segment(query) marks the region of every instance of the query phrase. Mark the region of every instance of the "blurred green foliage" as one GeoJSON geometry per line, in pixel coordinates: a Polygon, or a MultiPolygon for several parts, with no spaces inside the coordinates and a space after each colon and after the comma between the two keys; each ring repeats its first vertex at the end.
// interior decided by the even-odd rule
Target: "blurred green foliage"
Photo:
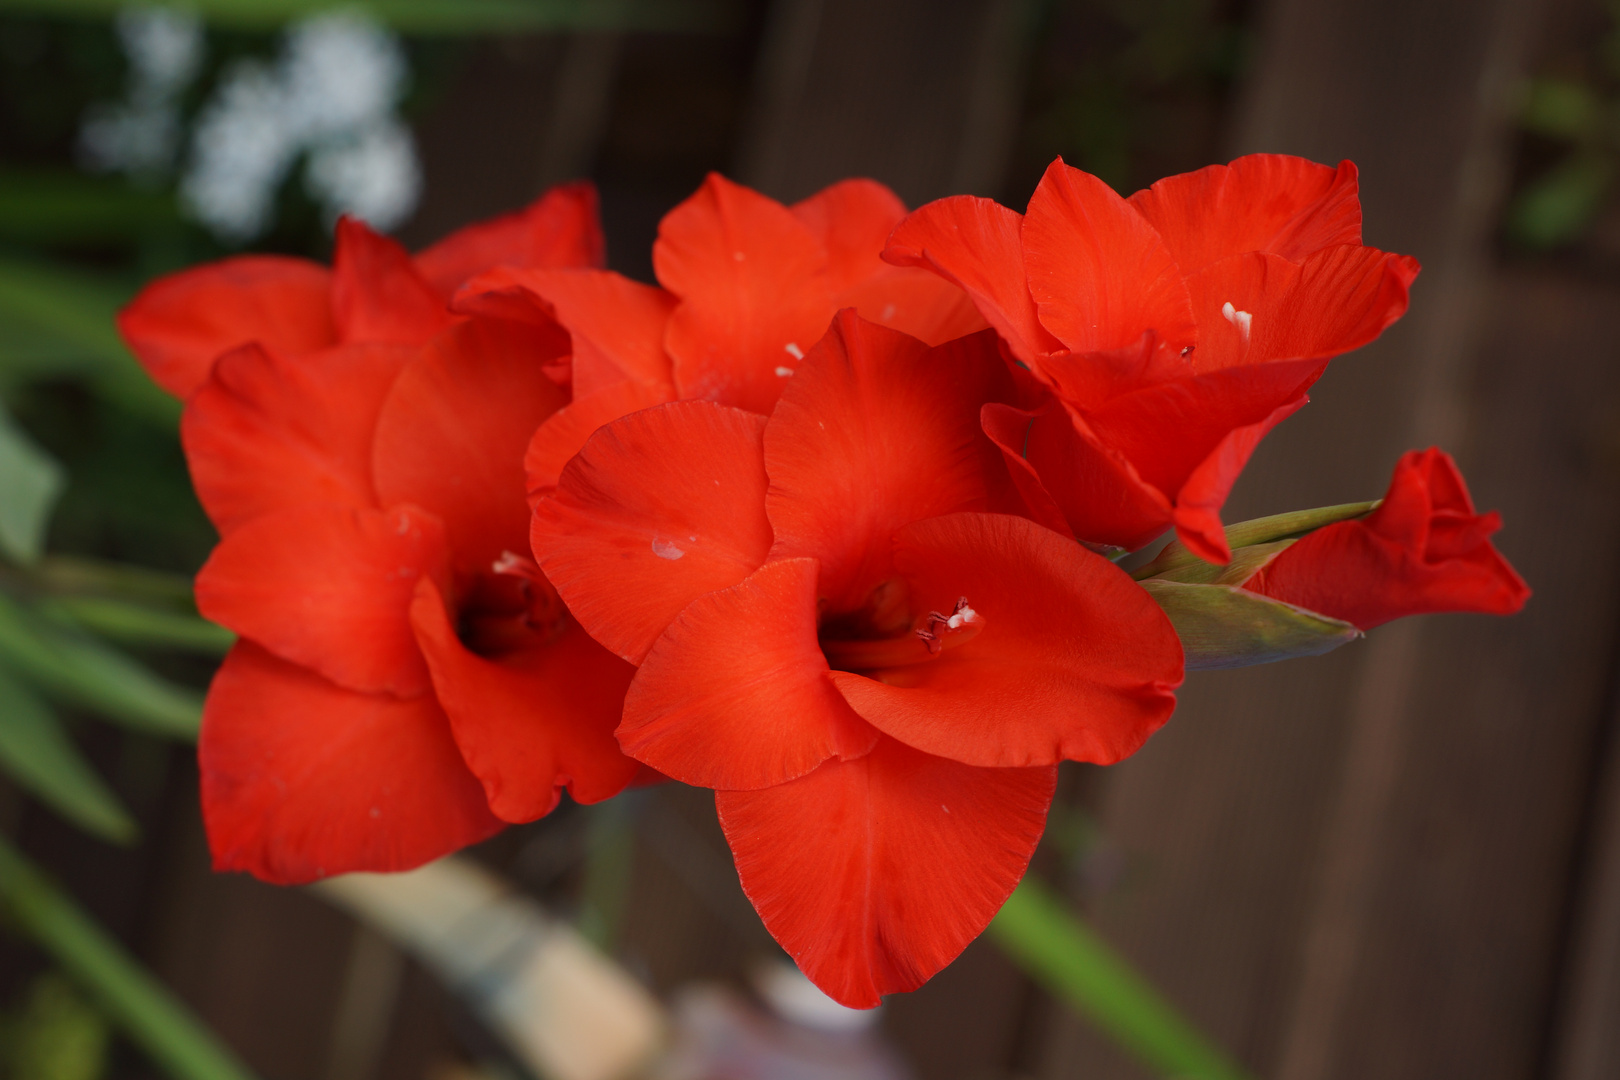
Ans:
{"type": "Polygon", "coordinates": [[[45,972],[32,982],[17,1011],[0,1017],[0,1062],[7,1080],[97,1080],[105,1070],[109,1037],[108,1025],[99,1012],[81,997],[69,981],[56,972],[45,972]]]}
{"type": "Polygon", "coordinates": [[[1620,168],[1620,0],[1606,0],[1607,31],[1593,36],[1583,55],[1562,58],[1561,71],[1531,80],[1521,90],[1518,118],[1535,160],[1510,200],[1505,225],[1509,240],[1527,249],[1546,250],[1571,245],[1586,235],[1612,198],[1620,168]]]}

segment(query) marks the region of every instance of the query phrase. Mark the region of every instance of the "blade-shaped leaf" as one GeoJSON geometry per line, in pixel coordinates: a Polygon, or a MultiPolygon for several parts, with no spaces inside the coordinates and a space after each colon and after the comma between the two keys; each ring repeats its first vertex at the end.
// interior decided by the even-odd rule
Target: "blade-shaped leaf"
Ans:
{"type": "Polygon", "coordinates": [[[136,729],[172,737],[194,739],[201,721],[201,694],[162,679],[132,659],[78,631],[47,620],[0,593],[0,664],[53,696],[85,707],[136,729]]]}
{"type": "Polygon", "coordinates": [[[84,760],[49,707],[15,679],[0,670],[0,767],[20,786],[81,828],[113,842],[127,842],[136,835],[136,824],[113,793],[84,760]]]}
{"type": "MultiPolygon", "coordinates": [[[[1225,532],[1228,544],[1233,549],[1299,537],[1324,526],[1365,515],[1377,507],[1382,500],[1375,500],[1296,511],[1245,521],[1226,527],[1225,532]]],[[[1172,540],[1153,561],[1133,571],[1132,576],[1138,580],[1159,576],[1202,561],[1178,540],[1172,540]]]]}
{"type": "Polygon", "coordinates": [[[12,922],[49,953],[64,972],[95,998],[108,1017],[171,1076],[185,1080],[253,1080],[250,1071],[160,983],[155,979],[69,897],[46,878],[11,843],[0,836],[0,900],[12,922]]]}
{"type": "Polygon", "coordinates": [[[1217,584],[1191,584],[1154,579],[1140,583],[1169,617],[1183,645],[1188,670],[1241,667],[1325,653],[1363,635],[1354,625],[1236,587],[1217,584]]]}
{"type": "Polygon", "coordinates": [[[1201,1080],[1242,1080],[1247,1073],[1211,1043],[1084,922],[1075,916],[1052,890],[1033,877],[1026,877],[990,924],[989,933],[1003,950],[1037,981],[1076,1009],[1149,1067],[1163,1076],[1201,1080]]]}
{"type": "Polygon", "coordinates": [[[42,555],[46,527],[52,510],[65,484],[64,469],[40,448],[0,408],[0,552],[18,563],[31,564],[42,555]]]}
{"type": "Polygon", "coordinates": [[[50,614],[61,616],[103,637],[132,647],[171,648],[222,658],[237,638],[230,630],[196,616],[155,609],[141,604],[98,597],[61,597],[48,600],[45,605],[50,614]]]}

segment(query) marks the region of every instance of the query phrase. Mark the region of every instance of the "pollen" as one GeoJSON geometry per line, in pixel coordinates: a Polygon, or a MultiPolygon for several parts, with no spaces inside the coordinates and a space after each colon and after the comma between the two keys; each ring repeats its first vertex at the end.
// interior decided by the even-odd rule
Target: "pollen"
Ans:
{"type": "Polygon", "coordinates": [[[673,542],[654,537],[651,542],[651,550],[657,557],[673,561],[681,559],[686,553],[673,542]]]}
{"type": "Polygon", "coordinates": [[[786,352],[796,360],[804,360],[804,353],[796,343],[790,342],[784,346],[786,352]]]}
{"type": "Polygon", "coordinates": [[[1251,313],[1236,309],[1229,300],[1223,304],[1221,311],[1223,316],[1238,330],[1242,344],[1247,346],[1250,338],[1253,317],[1251,313]]]}
{"type": "Polygon", "coordinates": [[[982,629],[983,620],[969,604],[966,598],[962,596],[948,616],[936,610],[921,618],[914,632],[917,638],[921,640],[931,654],[936,654],[946,647],[948,637],[958,633],[964,641],[982,629]],[[967,634],[959,634],[965,630],[972,631],[967,634]]]}

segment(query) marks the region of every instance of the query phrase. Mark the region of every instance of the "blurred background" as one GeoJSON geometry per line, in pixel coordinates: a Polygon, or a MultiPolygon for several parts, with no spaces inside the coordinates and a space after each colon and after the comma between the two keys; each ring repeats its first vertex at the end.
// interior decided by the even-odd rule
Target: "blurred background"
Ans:
{"type": "MultiPolygon", "coordinates": [[[[1620,330],[1620,2],[1591,0],[381,0],[332,12],[316,0],[209,0],[170,10],[91,0],[0,0],[0,718],[0,1074],[31,1080],[211,1075],[163,1068],[82,977],[102,957],[50,913],[76,903],[262,1078],[464,1080],[530,1070],[461,987],[325,896],[209,873],[189,742],[201,689],[230,638],[194,618],[188,581],[214,540],[190,489],[175,433],[178,406],[148,384],[115,338],[111,314],[151,276],[248,248],[328,258],[334,215],[355,210],[415,248],[580,175],[599,184],[611,267],[647,281],[656,222],[714,169],[789,201],[851,174],[884,180],[911,205],[965,191],[1021,207],[1056,154],[1129,192],[1162,176],[1260,150],[1359,164],[1368,243],[1422,260],[1411,313],[1373,346],[1334,362],[1307,411],[1269,437],[1237,487],[1226,520],[1378,496],[1400,452],[1437,443],[1457,454],[1480,506],[1504,512],[1500,546],[1537,592],[1521,616],[1407,619],[1326,657],[1189,678],[1176,718],[1134,758],[1110,770],[1067,766],[1035,872],[1247,1074],[1279,1080],[1599,1080],[1620,1077],[1620,330]]],[[[779,955],[740,891],[707,792],[668,785],[508,830],[470,856],[573,925],[665,1002],[706,985],[747,1021],[823,1023],[773,999],[760,967],[779,955]]],[[[1166,1073],[1145,1064],[985,938],[920,991],[887,1002],[855,1066],[714,1076],[914,1075],[922,1080],[1136,1080],[1166,1073]]]]}

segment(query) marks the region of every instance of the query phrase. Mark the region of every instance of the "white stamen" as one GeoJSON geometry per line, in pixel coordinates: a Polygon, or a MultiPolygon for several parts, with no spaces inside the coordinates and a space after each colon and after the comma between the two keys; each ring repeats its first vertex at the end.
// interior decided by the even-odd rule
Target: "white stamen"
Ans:
{"type": "Polygon", "coordinates": [[[778,377],[787,378],[794,375],[794,368],[783,366],[778,366],[773,370],[778,377]]]}
{"type": "Polygon", "coordinates": [[[790,342],[785,345],[785,351],[796,360],[804,360],[804,353],[796,343],[790,342]]]}
{"type": "Polygon", "coordinates": [[[1241,341],[1246,347],[1249,342],[1253,317],[1251,313],[1236,309],[1232,303],[1229,301],[1223,304],[1221,311],[1223,315],[1239,332],[1241,341]]]}
{"type": "Polygon", "coordinates": [[[975,610],[963,604],[955,613],[946,620],[946,626],[953,630],[977,621],[978,616],[975,610]]]}
{"type": "Polygon", "coordinates": [[[684,556],[685,552],[672,542],[655,537],[651,542],[651,550],[658,557],[672,561],[680,559],[684,556]]]}

